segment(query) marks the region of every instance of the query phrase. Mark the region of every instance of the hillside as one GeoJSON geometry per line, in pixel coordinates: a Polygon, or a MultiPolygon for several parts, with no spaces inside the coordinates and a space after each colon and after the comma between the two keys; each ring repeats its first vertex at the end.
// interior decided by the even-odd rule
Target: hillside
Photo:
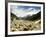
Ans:
{"type": "Polygon", "coordinates": [[[33,20],[31,21],[38,19],[42,18],[41,17],[41,12],[36,13],[38,14],[31,15],[33,16],[28,15],[25,17],[18,17],[12,13],[11,12],[11,17],[14,18],[18,19],[19,20],[33,20]]]}
{"type": "Polygon", "coordinates": [[[33,20],[31,21],[36,20],[41,18],[41,12],[38,12],[38,13],[31,16],[28,15],[25,19],[26,20],[33,20]]]}
{"type": "Polygon", "coordinates": [[[39,12],[36,14],[31,16],[27,15],[28,16],[21,18],[23,17],[18,17],[12,13],[11,14],[11,27],[10,28],[12,32],[19,31],[36,31],[41,29],[41,16],[40,18],[41,12],[39,12]]]}

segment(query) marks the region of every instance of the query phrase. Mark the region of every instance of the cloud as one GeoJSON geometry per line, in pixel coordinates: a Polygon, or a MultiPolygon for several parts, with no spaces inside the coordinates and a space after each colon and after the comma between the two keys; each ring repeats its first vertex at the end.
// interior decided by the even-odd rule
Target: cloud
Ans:
{"type": "Polygon", "coordinates": [[[32,16],[32,15],[37,13],[41,10],[40,9],[39,7],[33,7],[29,6],[31,7],[27,6],[12,6],[11,9],[12,9],[12,13],[19,17],[23,17],[28,15],[32,16]]]}

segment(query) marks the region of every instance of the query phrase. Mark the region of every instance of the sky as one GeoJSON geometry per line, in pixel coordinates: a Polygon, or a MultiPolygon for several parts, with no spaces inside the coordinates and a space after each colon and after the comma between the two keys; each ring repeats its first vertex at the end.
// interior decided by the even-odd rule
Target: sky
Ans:
{"type": "Polygon", "coordinates": [[[21,6],[11,5],[10,7],[10,11],[14,14],[19,17],[24,17],[28,15],[32,16],[33,15],[39,12],[40,10],[41,12],[41,7],[35,6],[21,6]]]}

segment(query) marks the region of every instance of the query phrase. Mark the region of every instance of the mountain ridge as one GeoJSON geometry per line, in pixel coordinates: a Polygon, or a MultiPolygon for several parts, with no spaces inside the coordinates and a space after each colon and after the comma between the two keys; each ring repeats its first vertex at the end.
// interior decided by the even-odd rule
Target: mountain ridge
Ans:
{"type": "Polygon", "coordinates": [[[34,20],[42,18],[41,17],[41,11],[36,14],[32,15],[33,16],[28,15],[24,17],[18,17],[12,13],[11,12],[11,17],[13,17],[19,20],[22,20],[20,19],[25,20],[34,20]]]}

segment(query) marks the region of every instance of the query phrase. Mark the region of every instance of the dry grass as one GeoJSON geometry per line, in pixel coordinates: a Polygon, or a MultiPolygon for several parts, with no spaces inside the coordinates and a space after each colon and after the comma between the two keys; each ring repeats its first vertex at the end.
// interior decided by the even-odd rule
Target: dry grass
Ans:
{"type": "Polygon", "coordinates": [[[40,30],[41,28],[41,20],[40,19],[38,20],[33,21],[23,20],[17,20],[14,18],[12,22],[11,20],[11,27],[10,27],[12,32],[19,31],[29,31],[40,30]]]}

